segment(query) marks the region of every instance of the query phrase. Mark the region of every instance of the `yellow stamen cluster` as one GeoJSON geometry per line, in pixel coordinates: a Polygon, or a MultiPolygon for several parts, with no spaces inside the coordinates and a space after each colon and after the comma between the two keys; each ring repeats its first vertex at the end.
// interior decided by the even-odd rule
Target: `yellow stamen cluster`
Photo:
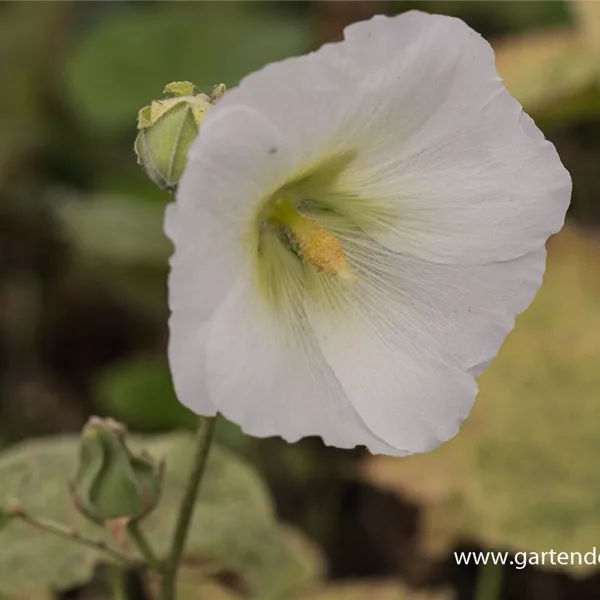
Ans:
{"type": "Polygon", "coordinates": [[[338,238],[325,229],[313,219],[301,215],[289,202],[281,201],[275,206],[273,217],[288,228],[299,248],[301,257],[306,260],[319,270],[326,274],[346,279],[352,279],[351,272],[341,244],[338,238]]]}

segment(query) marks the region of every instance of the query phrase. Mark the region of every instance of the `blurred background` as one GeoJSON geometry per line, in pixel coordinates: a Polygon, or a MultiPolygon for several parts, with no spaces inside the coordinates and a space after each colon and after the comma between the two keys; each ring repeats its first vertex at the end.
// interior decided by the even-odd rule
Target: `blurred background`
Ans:
{"type": "MultiPolygon", "coordinates": [[[[214,468],[214,489],[239,491],[225,516],[207,491],[205,528],[197,533],[200,551],[188,560],[182,599],[237,600],[248,597],[317,600],[600,600],[600,565],[529,566],[525,569],[455,565],[453,551],[477,549],[523,552],[600,550],[600,2],[588,1],[420,1],[338,1],[270,2],[1,2],[0,7],[0,462],[0,493],[12,485],[9,465],[19,451],[31,469],[26,488],[50,514],[56,513],[65,466],[34,439],[67,440],[93,414],[112,416],[140,434],[193,429],[197,420],[175,400],[166,362],[167,314],[165,283],[170,246],[162,232],[162,215],[170,195],[157,189],[138,167],[133,151],[137,110],[160,96],[166,82],[188,79],[208,93],[217,82],[233,86],[243,75],[271,61],[306,52],[341,36],[343,26],[378,13],[395,14],[411,8],[458,16],[490,40],[497,52],[497,66],[507,86],[556,146],[575,183],[567,228],[549,241],[548,271],[543,287],[483,378],[476,408],[457,438],[433,453],[404,459],[373,457],[361,451],[328,450],[315,438],[290,446],[277,439],[255,440],[222,421],[217,436],[229,466],[214,468]],[[203,570],[207,560],[215,560],[217,568],[203,570]],[[267,589],[278,578],[277,592],[267,589]]],[[[0,532],[0,599],[105,598],[109,574],[88,557],[49,550],[34,531],[0,532]]]]}

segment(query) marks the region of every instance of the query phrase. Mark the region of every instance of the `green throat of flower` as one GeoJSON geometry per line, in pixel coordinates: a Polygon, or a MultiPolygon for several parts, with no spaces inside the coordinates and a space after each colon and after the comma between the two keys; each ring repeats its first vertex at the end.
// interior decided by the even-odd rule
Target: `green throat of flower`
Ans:
{"type": "MultiPolygon", "coordinates": [[[[356,262],[357,254],[363,254],[372,233],[394,225],[398,216],[388,205],[376,199],[363,197],[357,190],[341,182],[342,175],[354,169],[353,162],[356,153],[346,152],[302,170],[277,191],[262,202],[250,230],[251,247],[259,289],[269,303],[285,310],[291,310],[299,299],[309,300],[323,307],[338,308],[348,289],[361,275],[361,270],[356,262]]],[[[359,181],[362,174],[354,172],[359,181]]]]}
{"type": "Polygon", "coordinates": [[[256,272],[260,289],[270,304],[289,312],[300,298],[309,298],[320,303],[325,300],[329,305],[337,296],[341,287],[357,278],[348,259],[341,240],[323,224],[323,214],[335,212],[307,201],[293,199],[293,194],[281,193],[272,198],[264,206],[257,221],[258,235],[256,250],[256,272]]]}

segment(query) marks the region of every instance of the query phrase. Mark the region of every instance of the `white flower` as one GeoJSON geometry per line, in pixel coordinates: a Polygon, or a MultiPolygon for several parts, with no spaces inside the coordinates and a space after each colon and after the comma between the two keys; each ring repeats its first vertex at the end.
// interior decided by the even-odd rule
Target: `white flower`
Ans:
{"type": "Polygon", "coordinates": [[[492,47],[458,19],[412,12],[393,18],[379,17],[347,27],[344,42],[326,45],[314,53],[267,66],[227,93],[206,119],[190,153],[175,203],[168,208],[166,228],[175,246],[169,285],[171,314],[169,356],[179,400],[201,415],[219,412],[255,436],[279,435],[290,441],[314,434],[335,447],[367,446],[372,452],[400,455],[429,450],[455,435],[471,408],[477,392],[475,379],[496,354],[518,315],[529,305],[543,278],[546,238],[561,228],[570,196],[571,182],[554,149],[504,87],[495,70],[492,47]]]}

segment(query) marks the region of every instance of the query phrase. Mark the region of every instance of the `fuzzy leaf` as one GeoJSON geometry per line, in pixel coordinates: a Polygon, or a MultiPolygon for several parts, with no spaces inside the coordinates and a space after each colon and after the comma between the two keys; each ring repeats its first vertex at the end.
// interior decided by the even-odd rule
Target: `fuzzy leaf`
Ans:
{"type": "Polygon", "coordinates": [[[452,596],[444,592],[420,592],[412,591],[397,583],[383,580],[366,583],[362,582],[348,582],[327,586],[323,588],[311,591],[309,595],[302,595],[296,600],[415,600],[452,600],[452,596]]]}
{"type": "MultiPolygon", "coordinates": [[[[211,454],[188,543],[188,556],[212,562],[237,574],[253,592],[272,598],[288,598],[291,590],[305,582],[305,569],[296,552],[290,549],[274,518],[271,503],[262,483],[249,466],[222,449],[215,447],[211,454]]],[[[15,498],[31,513],[71,525],[88,536],[109,541],[108,534],[101,528],[84,520],[73,508],[67,490],[67,479],[74,473],[79,439],[73,435],[58,438],[29,441],[5,451],[0,457],[0,503],[15,498]]],[[[29,587],[52,586],[62,589],[87,582],[96,563],[104,558],[75,544],[35,530],[21,522],[13,522],[0,532],[0,593],[8,594],[29,587]]],[[[159,554],[164,555],[167,550],[176,515],[176,509],[186,481],[192,449],[190,435],[179,434],[158,437],[130,438],[130,446],[135,452],[143,448],[156,457],[165,457],[167,465],[163,496],[158,509],[143,522],[143,527],[159,554]]]]}
{"type": "Polygon", "coordinates": [[[294,558],[293,562],[294,566],[293,573],[290,569],[289,579],[294,581],[294,588],[299,590],[309,587],[322,580],[325,575],[325,557],[320,549],[300,531],[290,526],[281,526],[280,531],[283,537],[287,550],[294,558]]]}
{"type": "Polygon", "coordinates": [[[244,597],[220,584],[210,581],[199,583],[191,583],[184,580],[178,581],[177,590],[177,598],[180,600],[196,600],[200,599],[211,600],[244,600],[244,597]]]}
{"type": "MultiPolygon", "coordinates": [[[[209,600],[241,600],[247,598],[247,594],[234,590],[236,583],[244,587],[243,582],[233,582],[227,586],[218,581],[211,564],[192,564],[188,562],[182,566],[178,580],[178,597],[182,600],[195,600],[199,598],[205,598],[209,600]]],[[[321,552],[302,534],[297,530],[288,526],[280,527],[284,542],[297,567],[294,573],[288,576],[290,581],[289,590],[295,589],[300,590],[309,588],[313,589],[315,585],[320,584],[324,574],[324,558],[321,552]]],[[[261,595],[259,599],[264,600],[274,597],[269,595],[261,595]]],[[[288,600],[287,596],[283,596],[283,600],[288,600]]]]}

